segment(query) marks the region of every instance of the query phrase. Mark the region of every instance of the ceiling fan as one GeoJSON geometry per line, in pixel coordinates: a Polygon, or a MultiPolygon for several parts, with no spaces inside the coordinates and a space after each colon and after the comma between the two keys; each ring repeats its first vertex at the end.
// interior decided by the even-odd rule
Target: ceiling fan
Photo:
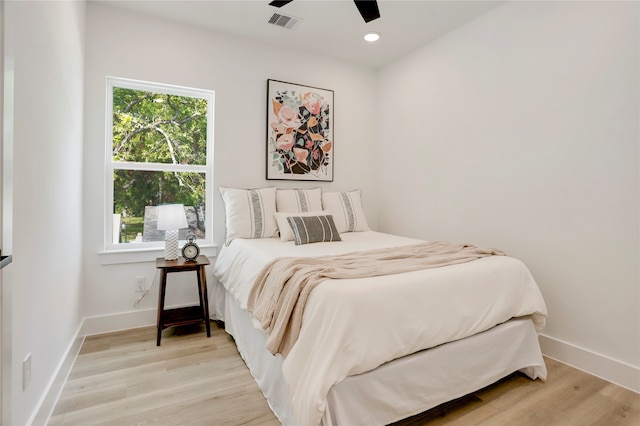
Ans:
{"type": "MultiPolygon", "coordinates": [[[[367,23],[376,19],[380,18],[380,14],[376,0],[354,0],[354,2],[365,22],[367,23]]],[[[269,5],[279,8],[289,3],[294,0],[282,0],[278,1],[271,1],[269,5]]]]}

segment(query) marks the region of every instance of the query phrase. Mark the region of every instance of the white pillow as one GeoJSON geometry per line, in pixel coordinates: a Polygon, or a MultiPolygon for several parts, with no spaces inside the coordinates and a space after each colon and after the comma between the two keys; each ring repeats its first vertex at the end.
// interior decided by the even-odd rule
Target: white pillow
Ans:
{"type": "Polygon", "coordinates": [[[280,232],[280,237],[281,241],[290,241],[294,240],[294,237],[291,226],[286,218],[294,216],[301,217],[324,216],[330,213],[327,211],[313,211],[311,212],[276,212],[274,215],[278,227],[280,232]]]}
{"type": "Polygon", "coordinates": [[[322,210],[321,188],[315,188],[311,189],[278,189],[276,193],[276,210],[279,212],[306,212],[322,210]]]}
{"type": "Polygon", "coordinates": [[[369,229],[361,202],[361,190],[346,192],[324,192],[322,195],[323,208],[328,211],[332,215],[339,233],[349,232],[368,231],[369,229]]]}
{"type": "Polygon", "coordinates": [[[275,187],[256,189],[237,189],[220,187],[219,190],[224,201],[226,221],[226,242],[227,246],[234,238],[244,238],[248,239],[261,238],[271,238],[277,236],[277,226],[274,218],[274,214],[276,210],[276,203],[275,199],[276,189],[275,187]]]}
{"type": "Polygon", "coordinates": [[[321,242],[335,242],[342,241],[331,215],[305,217],[299,216],[288,216],[287,220],[292,230],[293,230],[295,245],[300,245],[321,242]]]}

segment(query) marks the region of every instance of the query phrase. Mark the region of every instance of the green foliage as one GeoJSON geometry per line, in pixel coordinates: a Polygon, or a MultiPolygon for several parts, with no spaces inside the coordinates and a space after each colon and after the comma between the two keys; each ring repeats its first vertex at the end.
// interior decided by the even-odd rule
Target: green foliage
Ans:
{"type": "Polygon", "coordinates": [[[144,217],[127,217],[122,219],[122,223],[125,223],[126,227],[123,233],[121,230],[121,243],[128,243],[134,241],[138,233],[143,233],[144,221],[144,217]]]}
{"type": "MultiPolygon", "coordinates": [[[[205,99],[151,92],[115,87],[113,91],[113,161],[120,162],[201,165],[206,165],[207,103],[205,99]]],[[[205,177],[204,173],[134,170],[124,168],[114,170],[114,214],[126,211],[129,216],[144,216],[144,207],[166,203],[180,203],[190,206],[205,205],[205,177]]]]}
{"type": "Polygon", "coordinates": [[[114,213],[121,213],[126,210],[127,215],[144,216],[145,206],[153,206],[161,204],[180,203],[186,206],[197,206],[204,205],[205,197],[205,177],[203,173],[185,172],[172,172],[129,170],[115,170],[114,175],[114,213]]]}
{"type": "Polygon", "coordinates": [[[206,159],[207,100],[203,99],[159,93],[155,93],[115,87],[113,91],[113,161],[120,161],[205,165],[206,159]]]}

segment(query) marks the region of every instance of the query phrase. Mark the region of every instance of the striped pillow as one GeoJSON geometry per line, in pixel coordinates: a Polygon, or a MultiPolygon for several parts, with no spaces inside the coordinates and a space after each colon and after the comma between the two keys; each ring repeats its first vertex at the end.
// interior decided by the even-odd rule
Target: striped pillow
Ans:
{"type": "Polygon", "coordinates": [[[224,202],[226,221],[226,235],[225,242],[227,246],[235,238],[255,239],[253,238],[271,238],[277,236],[277,227],[274,215],[276,208],[276,203],[275,199],[276,191],[275,187],[256,189],[242,189],[226,188],[220,187],[219,190],[224,202]]]}
{"type": "Polygon", "coordinates": [[[331,215],[324,216],[288,216],[287,220],[292,230],[294,238],[295,245],[299,245],[320,242],[342,241],[337,230],[335,224],[331,215]]]}
{"type": "Polygon", "coordinates": [[[293,234],[287,218],[290,216],[298,216],[303,217],[328,215],[330,213],[327,211],[313,211],[311,212],[301,212],[297,213],[287,212],[276,212],[274,215],[278,228],[280,236],[280,241],[290,241],[294,240],[293,234]]]}
{"type": "Polygon", "coordinates": [[[328,211],[333,215],[336,226],[340,233],[349,232],[368,231],[369,229],[361,202],[361,194],[360,190],[346,192],[324,192],[322,195],[323,209],[328,211]]]}
{"type": "Polygon", "coordinates": [[[305,212],[318,211],[322,210],[321,188],[315,188],[313,189],[278,189],[276,193],[276,202],[277,212],[305,212]]]}

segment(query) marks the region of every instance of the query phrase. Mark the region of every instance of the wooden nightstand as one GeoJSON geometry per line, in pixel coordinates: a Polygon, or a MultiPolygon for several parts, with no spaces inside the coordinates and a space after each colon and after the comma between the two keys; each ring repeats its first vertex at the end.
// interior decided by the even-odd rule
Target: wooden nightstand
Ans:
{"type": "Polygon", "coordinates": [[[207,331],[207,337],[211,337],[206,279],[205,266],[211,264],[206,256],[201,255],[194,261],[187,261],[181,257],[177,260],[168,261],[163,258],[156,258],[156,268],[160,269],[160,282],[157,325],[157,346],[160,346],[162,332],[165,328],[173,326],[200,323],[204,323],[207,331]],[[200,304],[196,306],[192,306],[170,309],[164,309],[165,297],[167,278],[167,274],[173,272],[186,272],[188,271],[196,271],[197,275],[199,300],[200,304]]]}

